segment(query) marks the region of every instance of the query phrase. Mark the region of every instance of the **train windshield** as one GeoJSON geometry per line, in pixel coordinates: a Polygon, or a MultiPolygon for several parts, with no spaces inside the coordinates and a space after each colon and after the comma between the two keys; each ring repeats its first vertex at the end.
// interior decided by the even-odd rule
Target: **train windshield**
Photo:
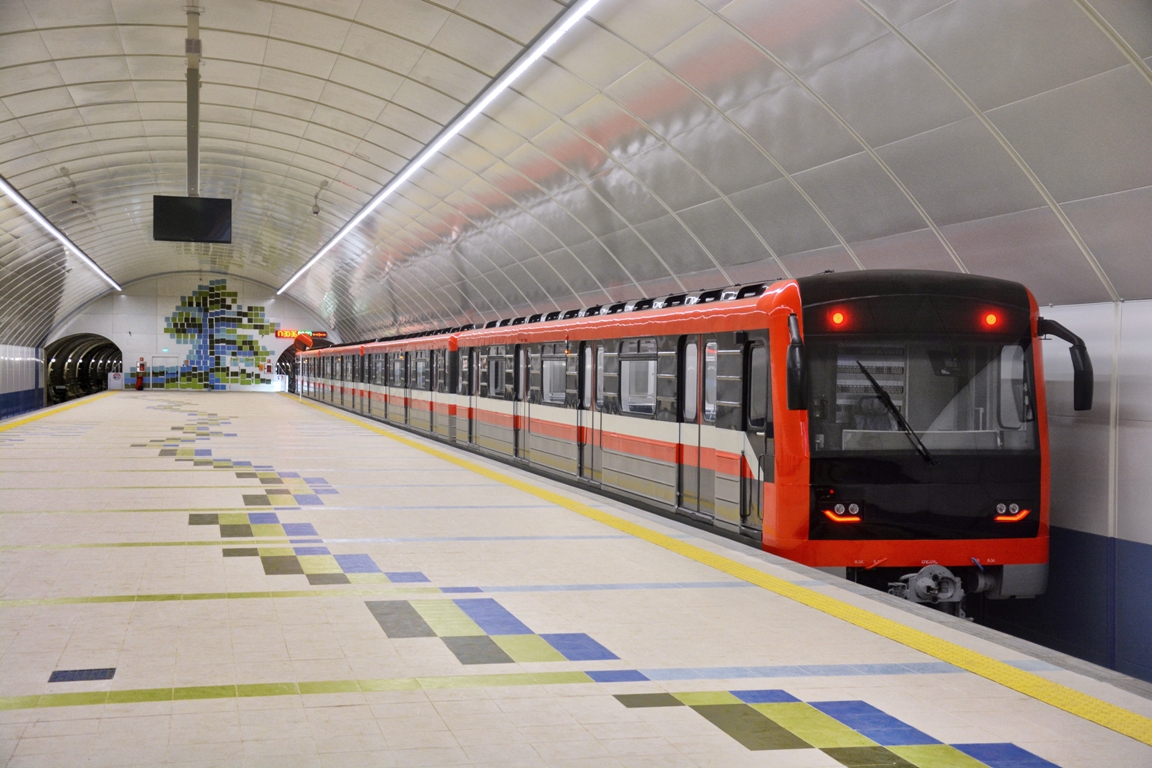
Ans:
{"type": "Polygon", "coordinates": [[[1038,443],[1031,344],[960,340],[887,337],[864,340],[846,340],[809,337],[807,345],[810,381],[809,418],[811,446],[814,454],[858,452],[908,452],[922,449],[937,453],[1036,450],[1038,443]]]}

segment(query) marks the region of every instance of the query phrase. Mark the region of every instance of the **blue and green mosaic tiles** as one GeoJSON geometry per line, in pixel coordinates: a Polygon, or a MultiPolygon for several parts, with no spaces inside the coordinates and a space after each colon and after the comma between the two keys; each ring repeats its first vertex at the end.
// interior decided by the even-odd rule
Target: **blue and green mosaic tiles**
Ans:
{"type": "Polygon", "coordinates": [[[490,598],[448,600],[438,599],[405,601],[395,600],[366,602],[367,607],[390,639],[424,637],[441,639],[463,665],[484,664],[569,661],[616,660],[617,656],[584,633],[536,634],[498,603],[490,598]]]}
{"type": "Polygon", "coordinates": [[[784,690],[765,689],[672,693],[621,694],[614,697],[627,708],[676,707],[687,706],[749,750],[818,750],[848,768],[1056,768],[1053,764],[1011,744],[970,744],[946,745],[864,701],[830,701],[804,702],[784,690]]]}
{"type": "MultiPolygon", "coordinates": [[[[181,302],[167,319],[165,331],[176,343],[193,345],[179,369],[177,383],[180,388],[225,389],[229,384],[250,385],[271,383],[271,375],[265,372],[264,367],[271,359],[272,352],[261,344],[260,337],[273,334],[279,325],[266,319],[264,307],[252,305],[245,307],[237,302],[237,292],[227,290],[227,280],[220,279],[201,285],[190,296],[181,296],[181,302]]],[[[166,377],[165,386],[170,386],[166,377]]]]}

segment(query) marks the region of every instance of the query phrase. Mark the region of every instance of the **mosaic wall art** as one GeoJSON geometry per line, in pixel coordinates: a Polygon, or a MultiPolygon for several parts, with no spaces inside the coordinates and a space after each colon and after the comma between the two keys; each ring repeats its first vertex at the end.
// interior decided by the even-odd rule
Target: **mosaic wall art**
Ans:
{"type": "Polygon", "coordinates": [[[246,306],[237,302],[238,292],[228,290],[226,279],[219,279],[200,286],[190,295],[181,297],[180,303],[166,320],[165,331],[176,343],[193,345],[179,371],[166,371],[163,386],[167,388],[223,389],[230,385],[266,385],[272,383],[272,374],[264,369],[274,354],[262,344],[260,337],[274,334],[279,324],[266,319],[264,306],[246,306]]]}

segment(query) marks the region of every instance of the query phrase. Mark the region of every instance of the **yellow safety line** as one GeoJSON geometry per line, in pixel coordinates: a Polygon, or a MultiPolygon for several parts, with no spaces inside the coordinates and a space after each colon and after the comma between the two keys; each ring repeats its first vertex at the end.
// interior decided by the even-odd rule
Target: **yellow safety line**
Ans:
{"type": "Polygon", "coordinates": [[[768,574],[715,553],[594,508],[563,495],[488,468],[316,403],[297,401],[315,409],[365,428],[415,449],[542,499],[613,528],[686,557],[951,664],[1060,709],[1152,746],[1152,719],[997,660],[957,644],[907,626],[869,611],[768,574]]]}
{"type": "Polygon", "coordinates": [[[113,390],[99,394],[85,397],[69,404],[54,406],[38,410],[31,415],[0,423],[0,433],[52,415],[81,406],[114,394],[113,390]]]}

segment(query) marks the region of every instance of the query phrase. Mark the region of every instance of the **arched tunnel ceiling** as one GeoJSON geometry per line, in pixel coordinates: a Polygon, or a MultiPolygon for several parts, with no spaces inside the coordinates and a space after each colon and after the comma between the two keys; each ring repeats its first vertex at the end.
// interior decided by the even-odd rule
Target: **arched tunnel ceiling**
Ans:
{"type": "MultiPolygon", "coordinates": [[[[289,290],[350,339],[831,269],[905,267],[963,270],[1023,281],[1047,304],[1152,298],[1152,67],[1152,5],[1138,0],[603,0],[563,40],[289,290]]],[[[155,273],[212,269],[279,286],[566,8],[553,0],[202,0],[201,193],[235,199],[232,245],[183,245],[151,241],[151,196],[184,191],[184,3],[179,0],[11,0],[0,4],[0,173],[122,284],[155,273]]],[[[59,320],[108,288],[5,200],[0,203],[0,342],[35,343],[59,320]]]]}

